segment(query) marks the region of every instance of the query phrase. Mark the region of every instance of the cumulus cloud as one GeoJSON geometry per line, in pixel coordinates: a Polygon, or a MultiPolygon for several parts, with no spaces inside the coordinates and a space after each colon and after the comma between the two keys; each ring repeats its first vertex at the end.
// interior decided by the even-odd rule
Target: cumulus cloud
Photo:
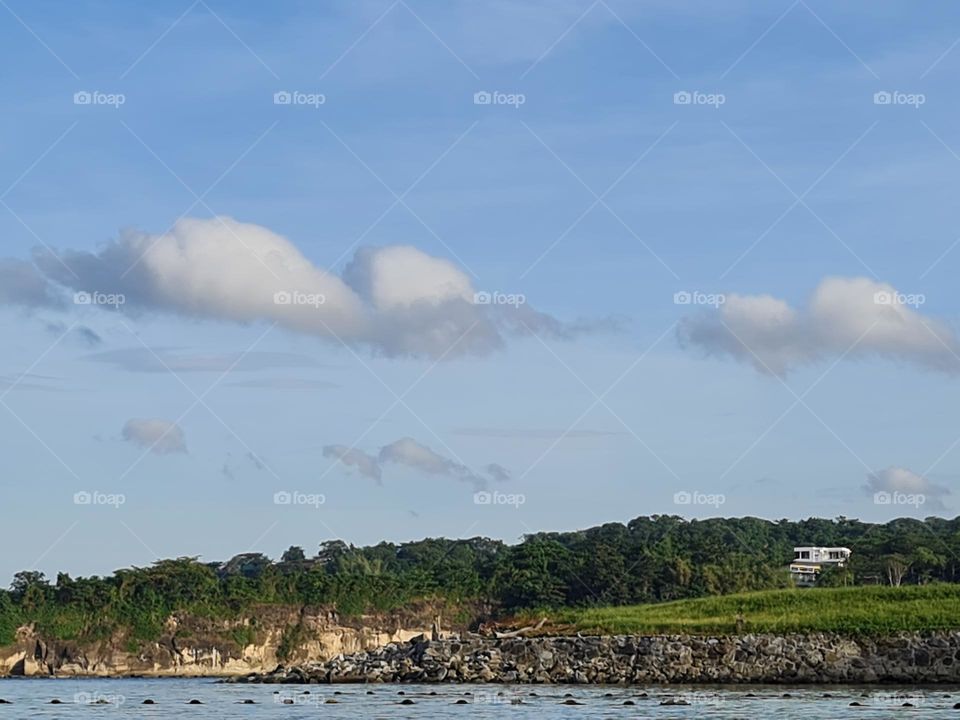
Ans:
{"type": "Polygon", "coordinates": [[[923,296],[906,296],[888,284],[861,277],[850,278],[833,277],[822,280],[805,308],[794,308],[783,300],[767,295],[728,295],[725,302],[715,311],[683,319],[679,329],[681,344],[699,348],[711,355],[726,355],[751,364],[761,372],[782,375],[797,367],[836,357],[860,358],[877,357],[907,362],[923,367],[950,373],[960,373],[960,341],[949,327],[915,310],[923,296]]]}
{"type": "MultiPolygon", "coordinates": [[[[340,276],[314,265],[289,240],[263,227],[222,217],[209,219],[182,219],[162,236],[128,231],[96,252],[39,250],[34,253],[35,268],[25,263],[15,266],[26,272],[40,270],[51,282],[74,291],[123,295],[122,311],[129,313],[158,312],[241,323],[270,321],[290,330],[364,348],[381,355],[439,357],[488,353],[502,346],[507,336],[536,333],[565,339],[606,325],[585,323],[566,324],[527,305],[474,303],[475,289],[468,275],[449,260],[433,257],[413,247],[403,245],[359,249],[340,276]]],[[[27,292],[37,277],[27,275],[26,286],[16,294],[38,301],[45,295],[37,288],[27,292]]]]}
{"type": "Polygon", "coordinates": [[[382,477],[382,467],[386,464],[401,465],[426,474],[446,477],[470,484],[477,489],[485,489],[491,480],[500,481],[509,479],[510,473],[503,466],[496,464],[486,465],[485,470],[489,477],[474,471],[461,463],[446,457],[409,437],[404,437],[381,448],[376,456],[368,454],[358,449],[340,445],[329,445],[323,448],[324,457],[334,458],[349,466],[356,467],[361,474],[380,482],[382,477]]]}
{"type": "Polygon", "coordinates": [[[356,468],[361,475],[372,478],[380,483],[382,479],[382,471],[376,457],[367,454],[361,450],[343,445],[328,445],[323,448],[323,456],[338,460],[345,465],[356,468]]]}
{"type": "Polygon", "coordinates": [[[187,453],[187,449],[185,435],[182,429],[173,422],[161,419],[141,419],[135,418],[127,421],[122,430],[122,439],[157,454],[187,453]]]}
{"type": "Polygon", "coordinates": [[[951,493],[948,488],[934,483],[928,479],[908,469],[901,467],[892,466],[867,475],[867,482],[861,489],[866,493],[882,499],[887,498],[887,502],[894,503],[896,494],[923,498],[922,507],[934,510],[946,510],[942,499],[951,493]]]}

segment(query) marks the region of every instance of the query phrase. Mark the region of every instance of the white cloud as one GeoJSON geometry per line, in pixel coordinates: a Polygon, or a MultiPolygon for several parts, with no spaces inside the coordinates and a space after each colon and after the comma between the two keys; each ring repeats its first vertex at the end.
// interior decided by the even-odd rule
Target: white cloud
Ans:
{"type": "Polygon", "coordinates": [[[122,430],[123,439],[157,454],[186,453],[187,449],[185,435],[182,429],[173,422],[161,419],[141,419],[135,418],[127,421],[122,430]]]}
{"type": "Polygon", "coordinates": [[[891,495],[897,493],[913,496],[920,496],[924,498],[923,507],[938,510],[944,510],[943,497],[952,493],[948,488],[934,483],[928,479],[906,468],[892,466],[867,475],[867,483],[862,488],[866,494],[886,493],[891,495]]]}
{"type": "Polygon", "coordinates": [[[951,373],[960,372],[960,342],[952,331],[942,323],[923,315],[908,304],[910,300],[890,285],[865,278],[830,277],[823,280],[815,290],[806,308],[796,309],[784,301],[768,295],[728,295],[718,310],[682,320],[679,333],[682,344],[700,347],[709,354],[728,355],[751,364],[762,372],[782,375],[797,367],[835,357],[861,358],[873,356],[912,363],[924,367],[951,373]]]}
{"type": "Polygon", "coordinates": [[[273,322],[292,331],[368,349],[380,355],[440,357],[488,353],[504,345],[504,336],[536,333],[565,338],[595,328],[588,324],[567,325],[528,306],[474,305],[474,289],[469,277],[451,262],[406,245],[358,249],[341,277],[311,263],[290,241],[265,228],[224,217],[208,219],[181,219],[164,235],[127,232],[96,253],[81,251],[35,251],[35,264],[51,281],[71,290],[123,295],[125,301],[119,308],[127,313],[159,312],[242,323],[273,322]]]}

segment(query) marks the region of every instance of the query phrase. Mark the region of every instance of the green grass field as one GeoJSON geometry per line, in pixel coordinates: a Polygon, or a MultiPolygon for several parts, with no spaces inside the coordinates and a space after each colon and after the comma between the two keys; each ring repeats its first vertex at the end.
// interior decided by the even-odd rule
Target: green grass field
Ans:
{"type": "Polygon", "coordinates": [[[960,585],[943,585],[926,586],[822,588],[764,591],[646,605],[560,611],[547,614],[554,631],[593,634],[655,634],[666,633],[689,634],[737,634],[737,615],[743,616],[742,632],[770,632],[774,633],[824,631],[863,634],[960,628],[960,585]]]}

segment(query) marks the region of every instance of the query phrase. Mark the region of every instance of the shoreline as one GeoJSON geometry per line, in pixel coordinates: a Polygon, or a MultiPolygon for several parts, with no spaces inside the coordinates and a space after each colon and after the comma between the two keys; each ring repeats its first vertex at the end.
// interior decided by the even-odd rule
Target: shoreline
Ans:
{"type": "Polygon", "coordinates": [[[26,674],[6,673],[0,679],[63,680],[207,680],[214,683],[302,685],[411,684],[582,685],[858,685],[960,685],[960,630],[862,636],[826,633],[716,635],[605,635],[490,638],[471,634],[431,640],[424,635],[386,643],[369,650],[317,656],[296,662],[254,668],[237,657],[227,659],[214,649],[204,661],[184,667],[159,667],[113,672],[109,665],[99,665],[96,671],[72,665],[69,670],[26,674]]]}
{"type": "Polygon", "coordinates": [[[858,685],[898,683],[939,685],[960,683],[960,632],[925,633],[901,633],[880,637],[855,637],[833,634],[710,636],[573,636],[498,639],[480,638],[435,640],[417,639],[322,662],[280,667],[269,673],[255,673],[225,681],[232,683],[301,684],[432,683],[484,683],[529,685],[758,684],[853,684],[858,685]]]}

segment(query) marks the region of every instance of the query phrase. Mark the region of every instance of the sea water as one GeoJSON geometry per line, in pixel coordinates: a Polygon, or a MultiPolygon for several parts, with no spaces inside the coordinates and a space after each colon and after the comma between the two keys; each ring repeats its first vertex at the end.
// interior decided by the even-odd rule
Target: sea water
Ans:
{"type": "Polygon", "coordinates": [[[828,720],[832,718],[930,718],[960,715],[952,706],[960,701],[959,687],[851,686],[622,686],[394,685],[249,685],[225,684],[209,679],[0,679],[0,697],[12,703],[0,705],[0,720],[7,718],[121,718],[222,720],[272,718],[291,720],[311,718],[349,719],[374,718],[571,718],[759,718],[828,720]]]}

